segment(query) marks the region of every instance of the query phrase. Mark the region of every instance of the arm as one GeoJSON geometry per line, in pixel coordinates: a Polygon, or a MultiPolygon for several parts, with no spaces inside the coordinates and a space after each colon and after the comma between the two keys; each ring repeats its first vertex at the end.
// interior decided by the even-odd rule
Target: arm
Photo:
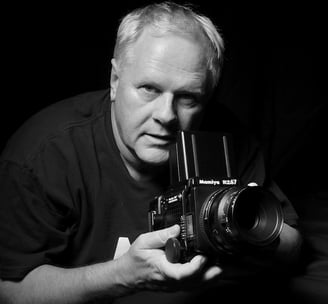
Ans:
{"type": "Polygon", "coordinates": [[[84,267],[72,269],[65,269],[47,265],[40,266],[32,271],[20,282],[0,281],[0,299],[5,303],[85,303],[93,299],[105,298],[109,299],[124,296],[140,290],[172,290],[187,283],[195,275],[205,283],[214,280],[222,270],[216,266],[204,269],[205,258],[197,256],[187,263],[183,264],[172,264],[167,261],[164,251],[158,248],[163,247],[168,238],[177,236],[179,232],[178,225],[169,228],[148,233],[139,236],[126,253],[118,259],[84,267]]]}
{"type": "Polygon", "coordinates": [[[12,281],[0,281],[0,299],[5,303],[83,303],[100,295],[104,284],[101,283],[107,272],[111,273],[107,280],[108,289],[107,293],[113,297],[115,296],[114,290],[118,294],[123,291],[117,289],[115,275],[115,262],[110,262],[79,268],[71,269],[67,269],[46,265],[42,265],[30,272],[23,280],[18,282],[12,281]]]}
{"type": "Polygon", "coordinates": [[[268,252],[266,248],[264,252],[260,250],[253,256],[246,256],[244,260],[247,263],[251,263],[248,265],[253,265],[255,271],[260,270],[265,270],[265,271],[270,269],[275,272],[293,272],[299,265],[301,261],[302,239],[300,232],[295,228],[285,223],[284,223],[279,237],[279,241],[274,248],[270,248],[268,252]]]}
{"type": "MultiPolygon", "coordinates": [[[[292,265],[296,265],[299,261],[301,253],[302,246],[303,240],[302,242],[302,237],[298,229],[284,222],[280,235],[279,244],[275,251],[275,255],[278,261],[292,265]]],[[[279,200],[279,201],[284,202],[286,208],[291,215],[292,213],[295,220],[296,213],[291,203],[285,195],[281,190],[275,182],[271,182],[270,188],[279,200]]]]}
{"type": "Polygon", "coordinates": [[[292,264],[296,264],[299,260],[301,252],[302,242],[302,238],[300,232],[295,228],[284,223],[280,236],[279,244],[276,250],[275,254],[278,260],[282,262],[292,264]]]}

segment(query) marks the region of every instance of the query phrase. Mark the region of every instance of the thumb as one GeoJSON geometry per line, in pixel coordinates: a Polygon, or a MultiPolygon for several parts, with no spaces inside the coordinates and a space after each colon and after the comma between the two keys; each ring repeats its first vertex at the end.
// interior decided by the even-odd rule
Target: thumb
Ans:
{"type": "Polygon", "coordinates": [[[167,240],[173,237],[177,237],[179,235],[180,231],[180,226],[176,224],[167,228],[147,233],[143,234],[140,240],[139,246],[143,248],[144,249],[149,249],[160,248],[164,246],[166,244],[167,240]]]}

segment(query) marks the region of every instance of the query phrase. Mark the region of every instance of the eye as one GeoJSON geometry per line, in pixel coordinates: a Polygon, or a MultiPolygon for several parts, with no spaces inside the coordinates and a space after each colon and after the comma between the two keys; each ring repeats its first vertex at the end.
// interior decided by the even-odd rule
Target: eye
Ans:
{"type": "Polygon", "coordinates": [[[143,84],[142,89],[148,92],[157,92],[158,90],[158,89],[151,85],[144,85],[143,84]]]}
{"type": "Polygon", "coordinates": [[[139,87],[139,90],[141,94],[142,94],[144,98],[149,99],[153,99],[157,97],[160,93],[160,90],[154,86],[150,85],[143,85],[139,87]]]}
{"type": "Polygon", "coordinates": [[[180,94],[177,98],[178,104],[185,107],[194,107],[199,105],[200,103],[197,97],[192,94],[180,94]]]}

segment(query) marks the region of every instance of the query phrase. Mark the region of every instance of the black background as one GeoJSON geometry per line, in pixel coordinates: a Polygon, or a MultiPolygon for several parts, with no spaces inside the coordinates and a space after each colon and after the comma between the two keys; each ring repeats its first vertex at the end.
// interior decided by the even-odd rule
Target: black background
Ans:
{"type": "MultiPolygon", "coordinates": [[[[222,31],[226,44],[225,63],[220,87],[216,93],[206,121],[207,127],[217,128],[222,103],[229,111],[229,115],[221,122],[244,128],[254,133],[264,146],[268,167],[278,183],[291,198],[300,216],[306,235],[319,236],[319,256],[324,255],[327,270],[328,249],[323,247],[328,241],[327,233],[328,227],[317,224],[328,222],[327,167],[327,101],[324,96],[326,80],[325,45],[327,37],[325,25],[325,8],[313,2],[290,4],[268,1],[263,4],[243,4],[224,1],[192,1],[200,12],[209,16],[222,31]]],[[[9,136],[30,116],[42,108],[58,100],[83,92],[108,87],[111,55],[119,19],[132,8],[149,3],[149,1],[120,1],[112,5],[92,5],[87,3],[78,7],[56,4],[39,5],[23,4],[3,8],[4,22],[2,42],[5,85],[1,102],[1,146],[3,147],[9,136]]],[[[312,277],[318,275],[310,269],[312,277]]],[[[327,280],[328,274],[320,271],[327,280]]]]}

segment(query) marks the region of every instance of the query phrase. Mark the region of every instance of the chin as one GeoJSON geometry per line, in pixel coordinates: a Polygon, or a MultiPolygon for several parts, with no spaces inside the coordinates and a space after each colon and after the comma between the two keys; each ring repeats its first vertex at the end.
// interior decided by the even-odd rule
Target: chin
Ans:
{"type": "Polygon", "coordinates": [[[147,151],[147,153],[143,153],[143,154],[139,156],[142,161],[147,164],[153,166],[159,166],[163,165],[167,163],[169,159],[169,152],[167,151],[147,151]]]}

